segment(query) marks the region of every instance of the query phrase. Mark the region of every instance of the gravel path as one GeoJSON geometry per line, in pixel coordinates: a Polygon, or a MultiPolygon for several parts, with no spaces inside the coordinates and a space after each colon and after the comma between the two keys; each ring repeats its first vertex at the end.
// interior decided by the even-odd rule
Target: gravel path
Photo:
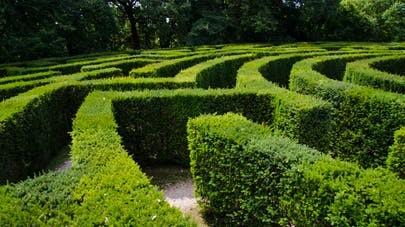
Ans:
{"type": "Polygon", "coordinates": [[[71,168],[72,164],[71,160],[67,160],[57,166],[55,169],[55,171],[59,172],[62,171],[67,170],[71,168]]]}
{"type": "Polygon", "coordinates": [[[191,176],[189,170],[178,167],[172,166],[164,166],[162,167],[158,167],[148,168],[144,170],[148,176],[152,178],[152,183],[160,187],[164,193],[166,200],[170,205],[179,209],[185,214],[190,216],[200,226],[207,226],[199,210],[198,204],[196,199],[194,195],[194,189],[191,176]]]}
{"type": "Polygon", "coordinates": [[[175,184],[169,185],[164,189],[163,188],[166,199],[172,206],[176,207],[185,212],[190,211],[193,209],[197,208],[197,202],[193,192],[193,185],[191,179],[188,179],[183,181],[177,182],[175,184]]]}

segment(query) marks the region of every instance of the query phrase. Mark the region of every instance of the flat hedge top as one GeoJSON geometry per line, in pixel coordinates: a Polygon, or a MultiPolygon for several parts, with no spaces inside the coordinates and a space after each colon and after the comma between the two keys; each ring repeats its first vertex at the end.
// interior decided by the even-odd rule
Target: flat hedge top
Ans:
{"type": "MultiPolygon", "coordinates": [[[[133,52],[105,53],[74,57],[41,59],[37,61],[0,65],[0,97],[6,97],[0,104],[0,138],[10,138],[13,143],[13,135],[20,133],[17,129],[5,131],[5,125],[14,122],[17,117],[29,127],[36,124],[27,120],[30,114],[42,114],[37,104],[44,100],[64,102],[51,97],[68,88],[72,102],[83,103],[74,119],[72,132],[60,132],[60,136],[68,133],[72,136],[71,153],[73,168],[65,175],[58,177],[46,174],[20,184],[0,187],[0,205],[11,211],[14,206],[21,207],[23,200],[31,188],[39,194],[45,193],[38,185],[49,183],[52,192],[60,192],[64,181],[68,181],[65,186],[71,186],[67,192],[74,202],[65,207],[57,201],[56,212],[62,211],[56,224],[77,224],[81,222],[102,225],[108,223],[141,225],[155,222],[159,225],[176,224],[188,226],[193,224],[165,203],[161,194],[151,184],[124,148],[114,118],[112,107],[113,101],[186,97],[248,97],[266,97],[259,102],[270,100],[269,106],[265,103],[258,107],[257,115],[266,114],[274,109],[273,117],[278,119],[277,128],[291,134],[299,134],[300,141],[309,140],[314,144],[322,139],[322,134],[328,135],[330,128],[317,126],[335,114],[336,105],[324,97],[336,97],[342,94],[370,103],[366,108],[378,109],[380,103],[390,103],[390,107],[381,112],[391,111],[390,121],[394,119],[401,123],[405,109],[405,96],[330,78],[320,70],[325,65],[327,71],[367,70],[374,75],[386,74],[370,67],[376,62],[388,61],[403,57],[403,51],[394,49],[399,46],[394,44],[321,42],[317,43],[294,43],[278,45],[260,44],[244,44],[191,47],[133,52]],[[276,61],[297,59],[289,76],[290,88],[282,88],[267,79],[262,71],[276,61]],[[226,78],[218,73],[232,71],[227,79],[236,79],[236,86],[228,89],[197,89],[199,76],[204,75],[214,82],[226,78]],[[313,132],[317,129],[326,131],[308,139],[305,134],[313,132]],[[339,62],[341,68],[326,67],[333,61],[339,62]],[[122,74],[131,71],[130,77],[122,74]],[[86,101],[80,100],[87,95],[86,101]],[[20,190],[22,194],[14,194],[20,190]]],[[[292,144],[290,139],[277,138],[272,140],[266,137],[270,129],[246,122],[242,117],[229,114],[225,122],[214,116],[204,116],[193,123],[203,125],[202,121],[209,122],[214,133],[223,136],[229,136],[238,141],[248,141],[255,137],[258,146],[266,147],[271,145],[292,144]]],[[[367,125],[352,134],[353,140],[370,137],[369,129],[379,125],[373,124],[379,113],[370,116],[365,112],[359,120],[367,125]]],[[[30,149],[17,143],[14,150],[0,151],[13,157],[30,156],[24,153],[30,149]]],[[[31,201],[29,211],[38,214],[52,210],[39,204],[45,200],[31,201]]],[[[403,142],[398,132],[394,140],[394,135],[385,135],[395,141],[392,149],[399,150],[403,142]]],[[[347,119],[330,120],[332,132],[340,122],[345,123],[347,119]]],[[[30,214],[20,209],[23,221],[31,220],[30,214]]],[[[388,121],[381,123],[380,128],[388,127],[388,121]]],[[[0,214],[0,220],[13,217],[0,214]]],[[[403,77],[395,75],[395,80],[402,81],[403,77]]],[[[309,148],[302,149],[309,152],[314,151],[309,148]]],[[[348,119],[355,119],[348,113],[348,119]]],[[[402,163],[393,162],[396,167],[402,163]]],[[[36,131],[26,130],[28,134],[36,131]]],[[[49,218],[47,224],[53,224],[49,218]]],[[[253,106],[260,104],[248,103],[253,106]]]]}

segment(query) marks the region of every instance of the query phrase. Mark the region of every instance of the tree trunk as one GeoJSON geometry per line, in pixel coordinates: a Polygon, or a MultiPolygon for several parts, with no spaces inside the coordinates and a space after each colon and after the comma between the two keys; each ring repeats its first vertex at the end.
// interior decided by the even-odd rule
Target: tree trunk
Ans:
{"type": "Polygon", "coordinates": [[[128,10],[125,11],[127,11],[127,15],[130,23],[131,33],[131,40],[132,48],[136,50],[142,49],[141,48],[140,41],[137,27],[136,23],[136,19],[132,10],[132,9],[128,10]]]}

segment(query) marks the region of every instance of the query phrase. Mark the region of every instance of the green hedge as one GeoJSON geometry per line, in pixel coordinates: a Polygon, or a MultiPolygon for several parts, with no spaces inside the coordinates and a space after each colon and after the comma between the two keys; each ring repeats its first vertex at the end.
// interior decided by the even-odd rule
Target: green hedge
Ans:
{"type": "Polygon", "coordinates": [[[39,73],[49,71],[48,67],[41,67],[25,68],[13,66],[9,66],[11,67],[7,67],[3,68],[3,69],[5,73],[6,77],[9,76],[23,75],[30,74],[39,73]]]}
{"type": "Polygon", "coordinates": [[[12,97],[29,90],[38,87],[53,83],[65,83],[74,81],[89,80],[108,78],[119,77],[123,75],[121,70],[116,68],[108,68],[92,71],[79,73],[68,75],[60,76],[60,75],[47,78],[48,76],[44,79],[40,79],[27,81],[21,81],[0,85],[0,101],[12,97]]]}
{"type": "Polygon", "coordinates": [[[363,169],[353,163],[340,161],[329,158],[324,158],[311,165],[304,163],[288,171],[287,176],[282,182],[286,189],[286,193],[281,198],[281,205],[287,216],[281,220],[281,224],[287,224],[307,226],[403,226],[405,223],[405,192],[404,194],[405,181],[400,179],[393,173],[385,169],[363,169]]]}
{"type": "Polygon", "coordinates": [[[17,82],[6,84],[0,85],[0,102],[4,100],[17,95],[24,92],[37,87],[46,85],[50,83],[51,82],[47,80],[49,79],[41,79],[43,80],[33,81],[29,81],[17,82]]]}
{"type": "Polygon", "coordinates": [[[233,114],[228,114],[223,116],[202,116],[188,122],[188,138],[191,161],[191,169],[196,191],[200,204],[215,226],[270,226],[274,225],[313,226],[361,226],[374,225],[401,226],[405,224],[405,194],[403,190],[405,182],[386,170],[381,169],[371,170],[364,170],[353,164],[335,160],[303,145],[299,145],[288,139],[273,135],[269,128],[253,123],[240,116],[233,114]]]}
{"type": "MultiPolygon", "coordinates": [[[[219,208],[231,222],[216,219],[218,224],[241,225],[318,225],[361,225],[372,223],[400,226],[404,221],[397,216],[403,216],[403,194],[397,193],[404,183],[385,170],[363,170],[355,165],[333,160],[295,142],[326,152],[340,155],[354,148],[354,157],[382,157],[380,143],[387,148],[393,144],[392,132],[403,125],[403,100],[394,94],[376,93],[371,99],[367,89],[351,91],[355,95],[339,106],[341,89],[356,86],[317,77],[310,84],[319,83],[323,86],[301,86],[321,93],[318,98],[295,93],[276,86],[272,81],[285,87],[293,63],[307,57],[320,54],[342,54],[346,52],[328,52],[311,43],[267,48],[262,45],[225,45],[219,49],[204,47],[146,51],[137,56],[104,57],[100,55],[61,59],[49,59],[45,61],[4,66],[27,71],[55,67],[64,74],[92,68],[99,70],[49,77],[30,75],[5,79],[15,83],[6,85],[20,90],[6,92],[9,97],[44,84],[52,83],[0,102],[0,166],[15,168],[10,173],[1,171],[1,181],[22,179],[42,169],[51,156],[70,141],[71,119],[83,98],[92,90],[114,90],[131,92],[97,92],[89,96],[77,115],[73,125],[71,153],[73,168],[61,173],[51,173],[13,185],[0,186],[0,225],[23,225],[27,223],[34,225],[121,225],[150,226],[175,225],[186,226],[193,225],[176,210],[169,207],[163,197],[142,173],[124,148],[139,162],[173,162],[189,165],[189,152],[187,148],[187,122],[189,118],[208,113],[225,113],[231,111],[243,114],[254,121],[266,124],[268,128],[250,123],[240,117],[230,116],[219,123],[218,129],[235,136],[238,148],[234,160],[234,174],[224,188],[234,193],[237,188],[244,195],[225,194],[238,202],[235,207],[229,199],[224,206],[216,191],[212,193],[219,208]],[[123,74],[135,67],[131,63],[142,61],[163,61],[132,70],[147,78],[123,78],[123,74]],[[148,91],[130,91],[138,89],[215,88],[233,88],[236,84],[237,90],[198,89],[148,91]],[[234,133],[224,127],[235,123],[245,125],[234,133]],[[249,141],[242,144],[254,152],[243,153],[238,144],[241,141],[249,141]],[[245,62],[268,54],[273,56],[246,63],[237,73],[237,69],[245,62]],[[323,89],[324,83],[337,86],[339,91],[323,89]],[[290,138],[268,136],[269,132],[290,138]],[[366,96],[365,101],[358,102],[357,98],[366,96]],[[359,103],[364,104],[361,108],[352,108],[359,103]],[[349,199],[340,196],[347,191],[349,199]],[[362,148],[374,148],[361,153],[362,148]],[[395,192],[399,198],[393,202],[395,192]],[[257,184],[260,189],[251,191],[257,184]],[[319,97],[333,102],[322,101],[319,97]],[[387,96],[390,104],[386,104],[387,96]]],[[[311,64],[310,71],[317,75],[321,72],[331,78],[341,79],[347,59],[343,57],[327,59],[311,64]]],[[[402,145],[399,132],[391,151],[394,161],[386,161],[389,167],[401,175],[398,162],[402,145]]],[[[348,57],[351,61],[382,54],[368,47],[363,51],[377,53],[348,57]]],[[[232,141],[227,138],[214,144],[232,141]]],[[[205,158],[211,160],[218,156],[205,158]]],[[[230,172],[224,171],[222,177],[230,172]]]]}
{"type": "Polygon", "coordinates": [[[19,96],[0,103],[0,108],[2,111],[0,117],[0,164],[1,168],[0,173],[0,182],[3,183],[7,180],[12,182],[19,180],[40,170],[47,164],[56,153],[69,143],[69,137],[68,133],[71,128],[71,119],[84,97],[85,93],[80,90],[61,86],[63,85],[50,85],[38,88],[19,96]]]}
{"type": "Polygon", "coordinates": [[[294,63],[303,59],[318,55],[326,54],[322,52],[307,54],[309,53],[282,53],[282,54],[275,56],[268,56],[252,61],[245,63],[238,71],[238,75],[236,85],[237,88],[250,87],[263,87],[261,86],[269,87],[273,83],[279,86],[288,88],[289,77],[291,69],[294,63]]]}
{"type": "MultiPolygon", "coordinates": [[[[94,89],[105,90],[163,89],[164,88],[171,89],[189,87],[193,87],[193,84],[187,83],[174,82],[168,79],[145,78],[141,79],[126,78],[118,79],[103,79],[122,75],[121,70],[114,68],[105,69],[45,79],[49,82],[55,82],[56,83],[36,88],[28,92],[4,101],[0,105],[1,110],[0,117],[1,158],[2,168],[0,179],[1,182],[18,180],[32,174],[37,171],[41,170],[52,157],[55,152],[60,150],[62,146],[67,144],[69,138],[67,132],[69,128],[69,123],[73,113],[87,92],[94,89]],[[90,81],[76,82],[76,81],[91,79],[90,81]]],[[[30,81],[34,86],[39,86],[43,80],[37,81],[30,81]]],[[[22,89],[21,83],[29,83],[27,82],[20,82],[17,88],[22,89]]]]}
{"type": "Polygon", "coordinates": [[[129,92],[118,94],[113,103],[120,134],[124,139],[124,145],[138,162],[173,162],[187,165],[189,161],[188,156],[186,137],[186,123],[189,117],[194,117],[204,113],[223,113],[231,111],[242,113],[251,119],[271,125],[275,130],[279,130],[283,135],[287,135],[311,146],[324,150],[328,150],[331,114],[333,110],[330,104],[310,97],[300,95],[278,88],[259,91],[254,89],[241,91],[233,90],[190,90],[129,92]]]}
{"type": "MultiPolygon", "coordinates": [[[[295,63],[304,59],[316,56],[321,56],[329,54],[347,54],[351,52],[343,52],[337,51],[329,52],[316,49],[293,49],[295,50],[274,51],[275,56],[266,56],[253,61],[248,62],[241,67],[238,71],[236,86],[237,88],[256,87],[272,87],[276,85],[281,87],[288,88],[291,69],[295,63]]],[[[354,52],[358,53],[359,51],[354,52]]]]}
{"type": "Polygon", "coordinates": [[[405,67],[404,69],[405,60],[404,51],[400,52],[399,51],[399,56],[385,59],[381,59],[380,61],[376,61],[370,64],[371,67],[376,69],[382,71],[392,74],[403,76],[405,76],[405,67]]]}
{"type": "Polygon", "coordinates": [[[383,57],[358,61],[348,64],[345,76],[345,81],[353,83],[372,87],[394,92],[405,93],[405,77],[401,76],[401,74],[395,75],[388,72],[393,72],[405,74],[405,71],[400,72],[404,67],[405,57],[401,56],[387,56],[383,57]],[[380,71],[376,69],[387,71],[387,72],[380,71]]]}
{"type": "Polygon", "coordinates": [[[334,142],[331,152],[335,156],[352,161],[356,161],[360,163],[364,166],[371,166],[384,165],[386,159],[388,154],[388,148],[393,144],[393,133],[405,124],[405,96],[347,83],[330,79],[315,70],[323,62],[327,61],[329,66],[334,62],[338,63],[335,68],[338,70],[342,67],[340,61],[333,61],[336,59],[341,59],[346,61],[352,61],[373,55],[349,55],[335,57],[331,56],[325,57],[318,57],[302,61],[295,64],[292,70],[290,82],[290,87],[292,90],[300,93],[313,95],[329,101],[336,107],[337,113],[333,133],[330,137],[334,142]]]}
{"type": "Polygon", "coordinates": [[[49,72],[45,72],[39,73],[26,75],[14,76],[2,78],[0,80],[0,85],[16,82],[26,81],[30,81],[35,80],[48,78],[54,76],[61,75],[61,73],[57,71],[47,71],[49,72]]]}
{"type": "MultiPolygon", "coordinates": [[[[69,137],[68,133],[71,127],[71,120],[75,112],[91,87],[83,85],[78,85],[75,80],[91,77],[103,78],[117,75],[121,75],[121,70],[112,68],[84,73],[74,74],[70,76],[58,76],[54,78],[48,78],[49,83],[53,80],[61,82],[39,87],[15,97],[11,98],[0,103],[0,148],[0,164],[1,168],[0,175],[0,182],[4,182],[7,180],[13,182],[30,175],[42,169],[58,151],[69,143],[69,137]]],[[[18,91],[25,91],[26,87],[20,84],[31,83],[33,87],[42,85],[40,81],[21,82],[14,88],[18,91]]],[[[11,84],[3,86],[10,86],[11,84]]]]}
{"type": "Polygon", "coordinates": [[[144,67],[132,70],[129,74],[129,76],[134,77],[173,77],[182,70],[197,64],[213,58],[229,55],[243,54],[247,51],[235,51],[233,52],[215,53],[203,52],[200,54],[172,60],[164,61],[159,63],[153,64],[148,65],[144,67]]]}
{"type": "Polygon", "coordinates": [[[98,64],[117,61],[127,59],[132,57],[127,54],[123,55],[109,56],[102,56],[101,58],[99,54],[95,55],[89,55],[81,56],[66,58],[60,58],[50,59],[56,61],[48,66],[46,65],[35,63],[43,60],[37,61],[33,61],[32,63],[28,62],[17,66],[8,66],[3,68],[5,71],[7,76],[24,75],[42,72],[51,71],[59,71],[63,74],[71,74],[79,72],[82,67],[88,65],[98,64]],[[68,58],[69,59],[74,60],[69,62],[68,58]]]}
{"type": "Polygon", "coordinates": [[[393,145],[391,146],[389,154],[387,160],[387,164],[388,168],[394,172],[396,172],[401,178],[405,178],[405,127],[404,127],[399,130],[395,132],[395,141],[393,145]]]}
{"type": "Polygon", "coordinates": [[[129,74],[129,76],[134,77],[173,77],[183,69],[215,57],[209,53],[208,55],[200,55],[182,58],[171,60],[153,64],[137,69],[132,70],[129,74]]]}
{"type": "Polygon", "coordinates": [[[175,81],[171,78],[126,78],[120,77],[122,78],[101,79],[97,80],[92,80],[82,81],[81,84],[85,86],[94,90],[111,91],[111,90],[118,91],[124,91],[143,90],[148,89],[152,90],[165,89],[170,89],[191,88],[195,88],[195,83],[189,82],[179,82],[175,81]]]}
{"type": "Polygon", "coordinates": [[[4,186],[0,188],[0,209],[6,213],[0,212],[0,223],[15,225],[47,225],[92,226],[106,225],[119,226],[123,225],[140,226],[196,226],[189,219],[184,217],[179,210],[172,208],[164,201],[163,194],[150,184],[149,180],[122,147],[120,138],[116,131],[116,126],[113,115],[111,101],[99,94],[93,94],[88,97],[77,114],[74,122],[72,135],[71,156],[73,164],[72,169],[58,174],[51,173],[13,186],[4,186]]]}
{"type": "MultiPolygon", "coordinates": [[[[230,57],[226,58],[221,61],[219,57],[214,67],[208,67],[200,71],[196,76],[196,80],[197,86],[205,89],[212,88],[231,88],[235,87],[236,83],[237,72],[240,67],[247,61],[257,58],[257,55],[244,55],[237,57],[230,57]]],[[[213,63],[208,61],[205,63],[213,63]]],[[[215,60],[212,61],[215,62],[215,60]]]]}
{"type": "Polygon", "coordinates": [[[50,85],[38,88],[19,96],[0,103],[0,145],[1,161],[0,182],[3,183],[7,180],[12,182],[21,179],[42,169],[49,162],[56,152],[60,151],[65,146],[69,143],[69,137],[68,133],[71,128],[71,119],[78,108],[84,97],[85,93],[79,89],[76,89],[58,84],[56,85],[50,85]]]}
{"type": "Polygon", "coordinates": [[[175,81],[182,82],[194,82],[196,87],[205,88],[224,88],[228,87],[231,88],[235,86],[236,74],[237,70],[243,62],[248,61],[254,58],[254,56],[250,54],[243,55],[239,55],[219,57],[214,59],[203,62],[181,71],[174,77],[175,81]]]}
{"type": "Polygon", "coordinates": [[[80,72],[83,67],[85,67],[95,65],[105,65],[105,67],[97,68],[92,70],[100,69],[109,68],[115,67],[120,68],[122,67],[122,71],[127,70],[125,66],[125,62],[134,57],[129,55],[123,55],[121,56],[109,57],[105,57],[97,58],[93,60],[85,59],[87,58],[81,59],[77,59],[77,61],[59,65],[57,65],[49,67],[50,70],[54,70],[61,71],[63,75],[64,74],[71,74],[80,72]],[[117,63],[122,63],[114,65],[115,61],[117,63]]]}
{"type": "Polygon", "coordinates": [[[82,72],[84,72],[102,69],[115,67],[116,68],[120,68],[123,72],[124,75],[128,75],[128,74],[132,69],[142,67],[149,64],[157,62],[155,61],[157,60],[144,59],[140,59],[136,58],[134,59],[124,60],[99,64],[94,64],[86,66],[83,66],[81,69],[82,72]]]}

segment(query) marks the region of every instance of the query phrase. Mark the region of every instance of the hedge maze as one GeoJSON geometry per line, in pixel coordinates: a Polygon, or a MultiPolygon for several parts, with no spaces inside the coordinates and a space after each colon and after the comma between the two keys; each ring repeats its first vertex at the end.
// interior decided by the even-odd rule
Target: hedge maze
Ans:
{"type": "Polygon", "coordinates": [[[5,226],[13,225],[56,226],[64,225],[195,226],[193,221],[165,202],[163,195],[147,178],[139,166],[152,164],[173,163],[191,168],[195,189],[200,204],[212,225],[227,226],[241,225],[246,226],[405,226],[405,57],[404,44],[346,43],[299,43],[280,45],[226,45],[133,52],[105,53],[65,58],[54,58],[0,65],[0,211],[0,225],[5,226]],[[63,148],[68,146],[73,167],[62,172],[44,171],[47,165],[63,148]]]}

